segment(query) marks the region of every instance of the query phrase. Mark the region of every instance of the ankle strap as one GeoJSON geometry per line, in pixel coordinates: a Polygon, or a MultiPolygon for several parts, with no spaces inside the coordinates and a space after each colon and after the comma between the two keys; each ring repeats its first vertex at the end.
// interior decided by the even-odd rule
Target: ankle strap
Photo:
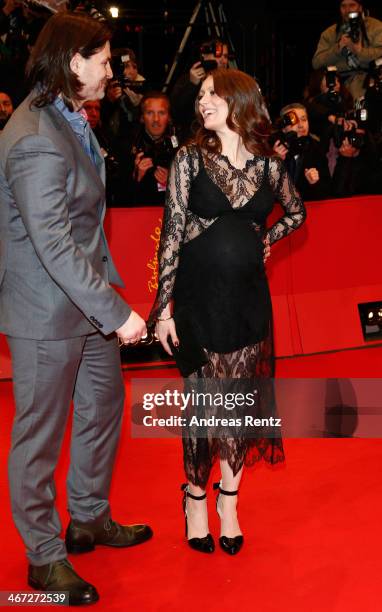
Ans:
{"type": "Polygon", "coordinates": [[[234,491],[227,491],[222,489],[219,482],[213,484],[213,489],[216,490],[218,489],[221,494],[229,496],[233,496],[238,494],[238,490],[234,491]]]}
{"type": "Polygon", "coordinates": [[[188,483],[185,483],[181,485],[181,490],[184,491],[186,496],[192,498],[190,499],[199,500],[204,500],[206,497],[206,493],[200,496],[196,496],[190,493],[189,491],[189,487],[188,483]]]}

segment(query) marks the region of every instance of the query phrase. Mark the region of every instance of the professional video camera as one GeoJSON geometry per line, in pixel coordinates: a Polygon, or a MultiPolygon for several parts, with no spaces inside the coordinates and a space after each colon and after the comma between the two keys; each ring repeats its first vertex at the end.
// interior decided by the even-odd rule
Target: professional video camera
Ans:
{"type": "Polygon", "coordinates": [[[117,55],[112,58],[113,81],[117,81],[117,85],[123,89],[127,87],[136,93],[142,93],[145,85],[145,80],[140,80],[134,81],[128,78],[124,74],[125,64],[130,61],[134,61],[135,63],[135,58],[132,57],[127,53],[121,55],[117,55]]]}

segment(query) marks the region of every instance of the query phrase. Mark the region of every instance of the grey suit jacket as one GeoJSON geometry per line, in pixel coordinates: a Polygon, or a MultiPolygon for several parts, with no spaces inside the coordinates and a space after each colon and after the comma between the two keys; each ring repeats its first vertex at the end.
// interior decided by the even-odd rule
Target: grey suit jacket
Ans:
{"type": "Polygon", "coordinates": [[[132,311],[108,282],[123,285],[111,258],[102,227],[105,212],[104,163],[97,141],[92,134],[92,145],[97,157],[97,168],[90,160],[67,121],[53,105],[40,109],[30,108],[31,93],[14,113],[0,136],[0,331],[10,336],[35,339],[59,339],[88,334],[98,329],[107,335],[123,324],[132,311]]]}

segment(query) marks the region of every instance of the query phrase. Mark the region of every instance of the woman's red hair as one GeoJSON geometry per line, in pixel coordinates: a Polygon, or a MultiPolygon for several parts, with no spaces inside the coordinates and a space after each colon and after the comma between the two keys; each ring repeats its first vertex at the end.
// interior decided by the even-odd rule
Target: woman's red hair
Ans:
{"type": "MultiPolygon", "coordinates": [[[[268,142],[271,125],[269,120],[265,113],[265,104],[258,85],[254,78],[241,71],[233,69],[216,69],[209,74],[213,79],[215,93],[226,101],[228,105],[227,127],[240,135],[247,150],[255,155],[270,156],[274,154],[268,142]]],[[[199,126],[191,142],[212,153],[221,153],[222,145],[219,137],[215,132],[204,128],[204,122],[199,110],[198,98],[196,104],[196,116],[199,126]]]]}

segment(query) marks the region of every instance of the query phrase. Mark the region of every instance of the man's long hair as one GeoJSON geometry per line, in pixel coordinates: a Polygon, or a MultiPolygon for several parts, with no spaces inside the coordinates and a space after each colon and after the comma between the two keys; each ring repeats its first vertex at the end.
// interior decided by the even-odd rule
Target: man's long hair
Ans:
{"type": "Polygon", "coordinates": [[[32,88],[36,87],[37,93],[31,104],[40,108],[52,103],[57,95],[61,94],[64,101],[69,108],[73,109],[72,100],[80,99],[80,91],[83,85],[79,79],[69,66],[74,55],[78,52],[86,59],[100,51],[111,38],[111,31],[105,22],[98,21],[84,14],[76,14],[67,12],[54,15],[47,22],[40,33],[27,63],[26,74],[32,88]]]}
{"type": "MultiPolygon", "coordinates": [[[[271,126],[266,114],[265,104],[256,81],[252,77],[241,71],[232,69],[216,69],[209,74],[213,77],[214,92],[228,103],[228,114],[226,122],[229,128],[240,135],[247,150],[256,155],[263,155],[268,156],[272,155],[272,150],[268,142],[271,126]]],[[[204,122],[199,110],[198,99],[196,99],[196,115],[199,126],[191,142],[212,153],[221,153],[222,147],[220,139],[214,131],[204,128],[204,122]]]]}

